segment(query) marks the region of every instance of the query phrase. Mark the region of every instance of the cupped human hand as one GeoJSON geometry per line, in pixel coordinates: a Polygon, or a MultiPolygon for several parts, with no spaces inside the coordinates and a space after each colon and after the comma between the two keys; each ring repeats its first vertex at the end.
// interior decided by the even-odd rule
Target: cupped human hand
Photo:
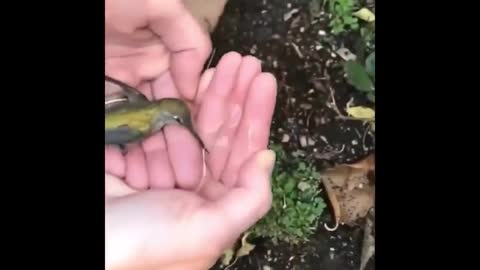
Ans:
{"type": "MultiPolygon", "coordinates": [[[[131,148],[124,158],[116,148],[106,148],[106,269],[208,269],[227,248],[246,230],[266,214],[271,204],[270,178],[275,158],[274,153],[267,149],[270,127],[276,99],[276,80],[272,75],[261,71],[260,60],[250,56],[243,57],[236,53],[225,54],[216,67],[206,71],[200,80],[199,93],[193,106],[195,127],[209,152],[203,161],[203,153],[198,144],[187,130],[179,126],[166,126],[164,134],[158,134],[131,148]]],[[[169,81],[159,80],[143,91],[152,93],[153,99],[176,95],[169,81]]]]}
{"type": "Polygon", "coordinates": [[[211,43],[208,33],[202,28],[180,0],[105,0],[105,64],[106,74],[117,79],[139,88],[148,87],[149,82],[158,80],[167,81],[175,85],[179,95],[188,100],[193,100],[197,92],[197,87],[203,66],[211,51],[211,43]]]}

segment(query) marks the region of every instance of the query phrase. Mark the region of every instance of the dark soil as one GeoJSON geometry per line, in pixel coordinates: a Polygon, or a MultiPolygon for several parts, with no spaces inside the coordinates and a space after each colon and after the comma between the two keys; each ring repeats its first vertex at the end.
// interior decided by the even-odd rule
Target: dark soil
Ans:
{"type": "MultiPolygon", "coordinates": [[[[342,60],[335,52],[338,48],[346,47],[355,54],[358,37],[353,34],[337,37],[329,34],[328,19],[326,12],[313,20],[310,15],[309,4],[310,0],[260,0],[256,1],[230,0],[213,36],[213,43],[216,50],[213,62],[214,65],[224,53],[231,51],[236,51],[244,55],[253,55],[263,61],[263,70],[271,72],[277,77],[279,84],[277,105],[272,128],[271,142],[282,144],[286,150],[301,157],[307,162],[313,162],[321,169],[337,163],[354,163],[374,151],[374,135],[362,121],[337,119],[338,113],[332,106],[332,93],[341,114],[346,115],[345,108],[348,103],[357,106],[362,105],[372,107],[364,95],[355,90],[345,81],[341,64],[342,60]],[[299,10],[289,18],[283,17],[294,9],[299,10]]],[[[328,232],[323,227],[323,222],[332,220],[327,210],[322,218],[318,231],[309,243],[298,246],[283,244],[274,247],[269,241],[259,242],[250,256],[242,257],[230,269],[261,269],[265,266],[269,266],[273,269],[319,269],[326,270],[359,269],[361,244],[363,233],[360,228],[340,227],[336,232],[328,232]]],[[[374,269],[373,263],[369,263],[368,269],[374,269]]]]}

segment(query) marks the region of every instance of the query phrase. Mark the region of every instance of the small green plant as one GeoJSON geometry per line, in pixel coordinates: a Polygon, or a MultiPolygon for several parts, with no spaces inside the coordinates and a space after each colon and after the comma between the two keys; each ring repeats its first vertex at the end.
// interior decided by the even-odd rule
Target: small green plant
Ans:
{"type": "Polygon", "coordinates": [[[318,219],[326,206],[323,200],[319,195],[320,191],[319,186],[320,182],[319,178],[319,174],[312,165],[308,165],[297,159],[288,158],[281,146],[276,145],[272,145],[271,149],[275,151],[277,156],[276,165],[273,174],[272,184],[273,198],[272,207],[268,214],[255,225],[251,230],[253,236],[258,237],[265,237],[271,239],[273,243],[284,242],[295,244],[307,241],[317,228],[318,219]]]}
{"type": "Polygon", "coordinates": [[[329,25],[332,29],[331,30],[333,34],[338,34],[346,31],[353,30],[359,30],[359,23],[358,18],[353,15],[354,11],[356,7],[356,0],[328,0],[328,11],[332,17],[329,25]]]}

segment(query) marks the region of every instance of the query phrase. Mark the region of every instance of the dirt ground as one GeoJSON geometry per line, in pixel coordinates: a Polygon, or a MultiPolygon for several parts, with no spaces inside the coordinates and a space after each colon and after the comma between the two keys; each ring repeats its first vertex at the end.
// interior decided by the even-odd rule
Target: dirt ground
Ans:
{"type": "MultiPolygon", "coordinates": [[[[358,37],[351,35],[336,37],[329,35],[327,13],[314,20],[310,19],[309,0],[260,0],[256,1],[230,0],[213,36],[213,44],[216,50],[213,62],[214,65],[224,53],[234,50],[244,54],[254,55],[263,61],[263,70],[274,73],[279,82],[277,106],[272,127],[271,142],[282,144],[286,150],[291,152],[308,162],[313,162],[320,169],[339,163],[352,163],[361,159],[374,151],[374,134],[361,121],[337,119],[338,113],[331,104],[334,96],[334,102],[342,114],[346,116],[345,109],[347,103],[372,107],[369,101],[345,82],[340,64],[341,58],[334,52],[338,49],[344,47],[355,53],[358,37]]],[[[361,245],[363,233],[361,228],[340,227],[336,232],[328,232],[323,227],[324,222],[332,224],[329,210],[323,214],[318,231],[308,244],[297,246],[282,244],[274,246],[268,241],[258,240],[256,249],[248,256],[240,258],[230,269],[317,269],[326,270],[359,269],[361,245]]],[[[374,269],[373,259],[365,269],[374,269]]],[[[214,269],[221,269],[218,265],[214,269]]]]}

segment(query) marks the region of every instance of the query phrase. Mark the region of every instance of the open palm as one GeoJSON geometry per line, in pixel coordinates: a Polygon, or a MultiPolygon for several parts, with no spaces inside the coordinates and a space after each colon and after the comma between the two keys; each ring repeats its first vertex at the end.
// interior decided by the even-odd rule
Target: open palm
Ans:
{"type": "MultiPolygon", "coordinates": [[[[276,81],[270,74],[262,73],[259,61],[252,57],[242,57],[236,53],[230,53],[223,56],[216,68],[208,69],[202,76],[196,97],[192,105],[195,127],[210,153],[205,155],[206,163],[204,168],[202,151],[196,141],[187,130],[179,126],[167,126],[164,133],[155,135],[136,146],[132,146],[125,157],[115,148],[106,148],[106,179],[107,235],[112,234],[110,245],[115,250],[119,248],[142,249],[142,261],[166,268],[185,259],[193,269],[210,265],[222,251],[245,230],[265,214],[270,207],[271,195],[269,182],[273,157],[271,152],[266,151],[276,94],[276,81]],[[127,227],[118,226],[122,223],[129,222],[127,227]],[[108,231],[109,226],[117,229],[108,231]]],[[[170,79],[162,77],[141,88],[145,94],[155,99],[180,96],[170,79]]],[[[107,258],[107,260],[130,260],[138,262],[137,255],[128,254],[121,259],[107,258]]],[[[110,251],[115,254],[124,254],[128,251],[110,251]]]]}

